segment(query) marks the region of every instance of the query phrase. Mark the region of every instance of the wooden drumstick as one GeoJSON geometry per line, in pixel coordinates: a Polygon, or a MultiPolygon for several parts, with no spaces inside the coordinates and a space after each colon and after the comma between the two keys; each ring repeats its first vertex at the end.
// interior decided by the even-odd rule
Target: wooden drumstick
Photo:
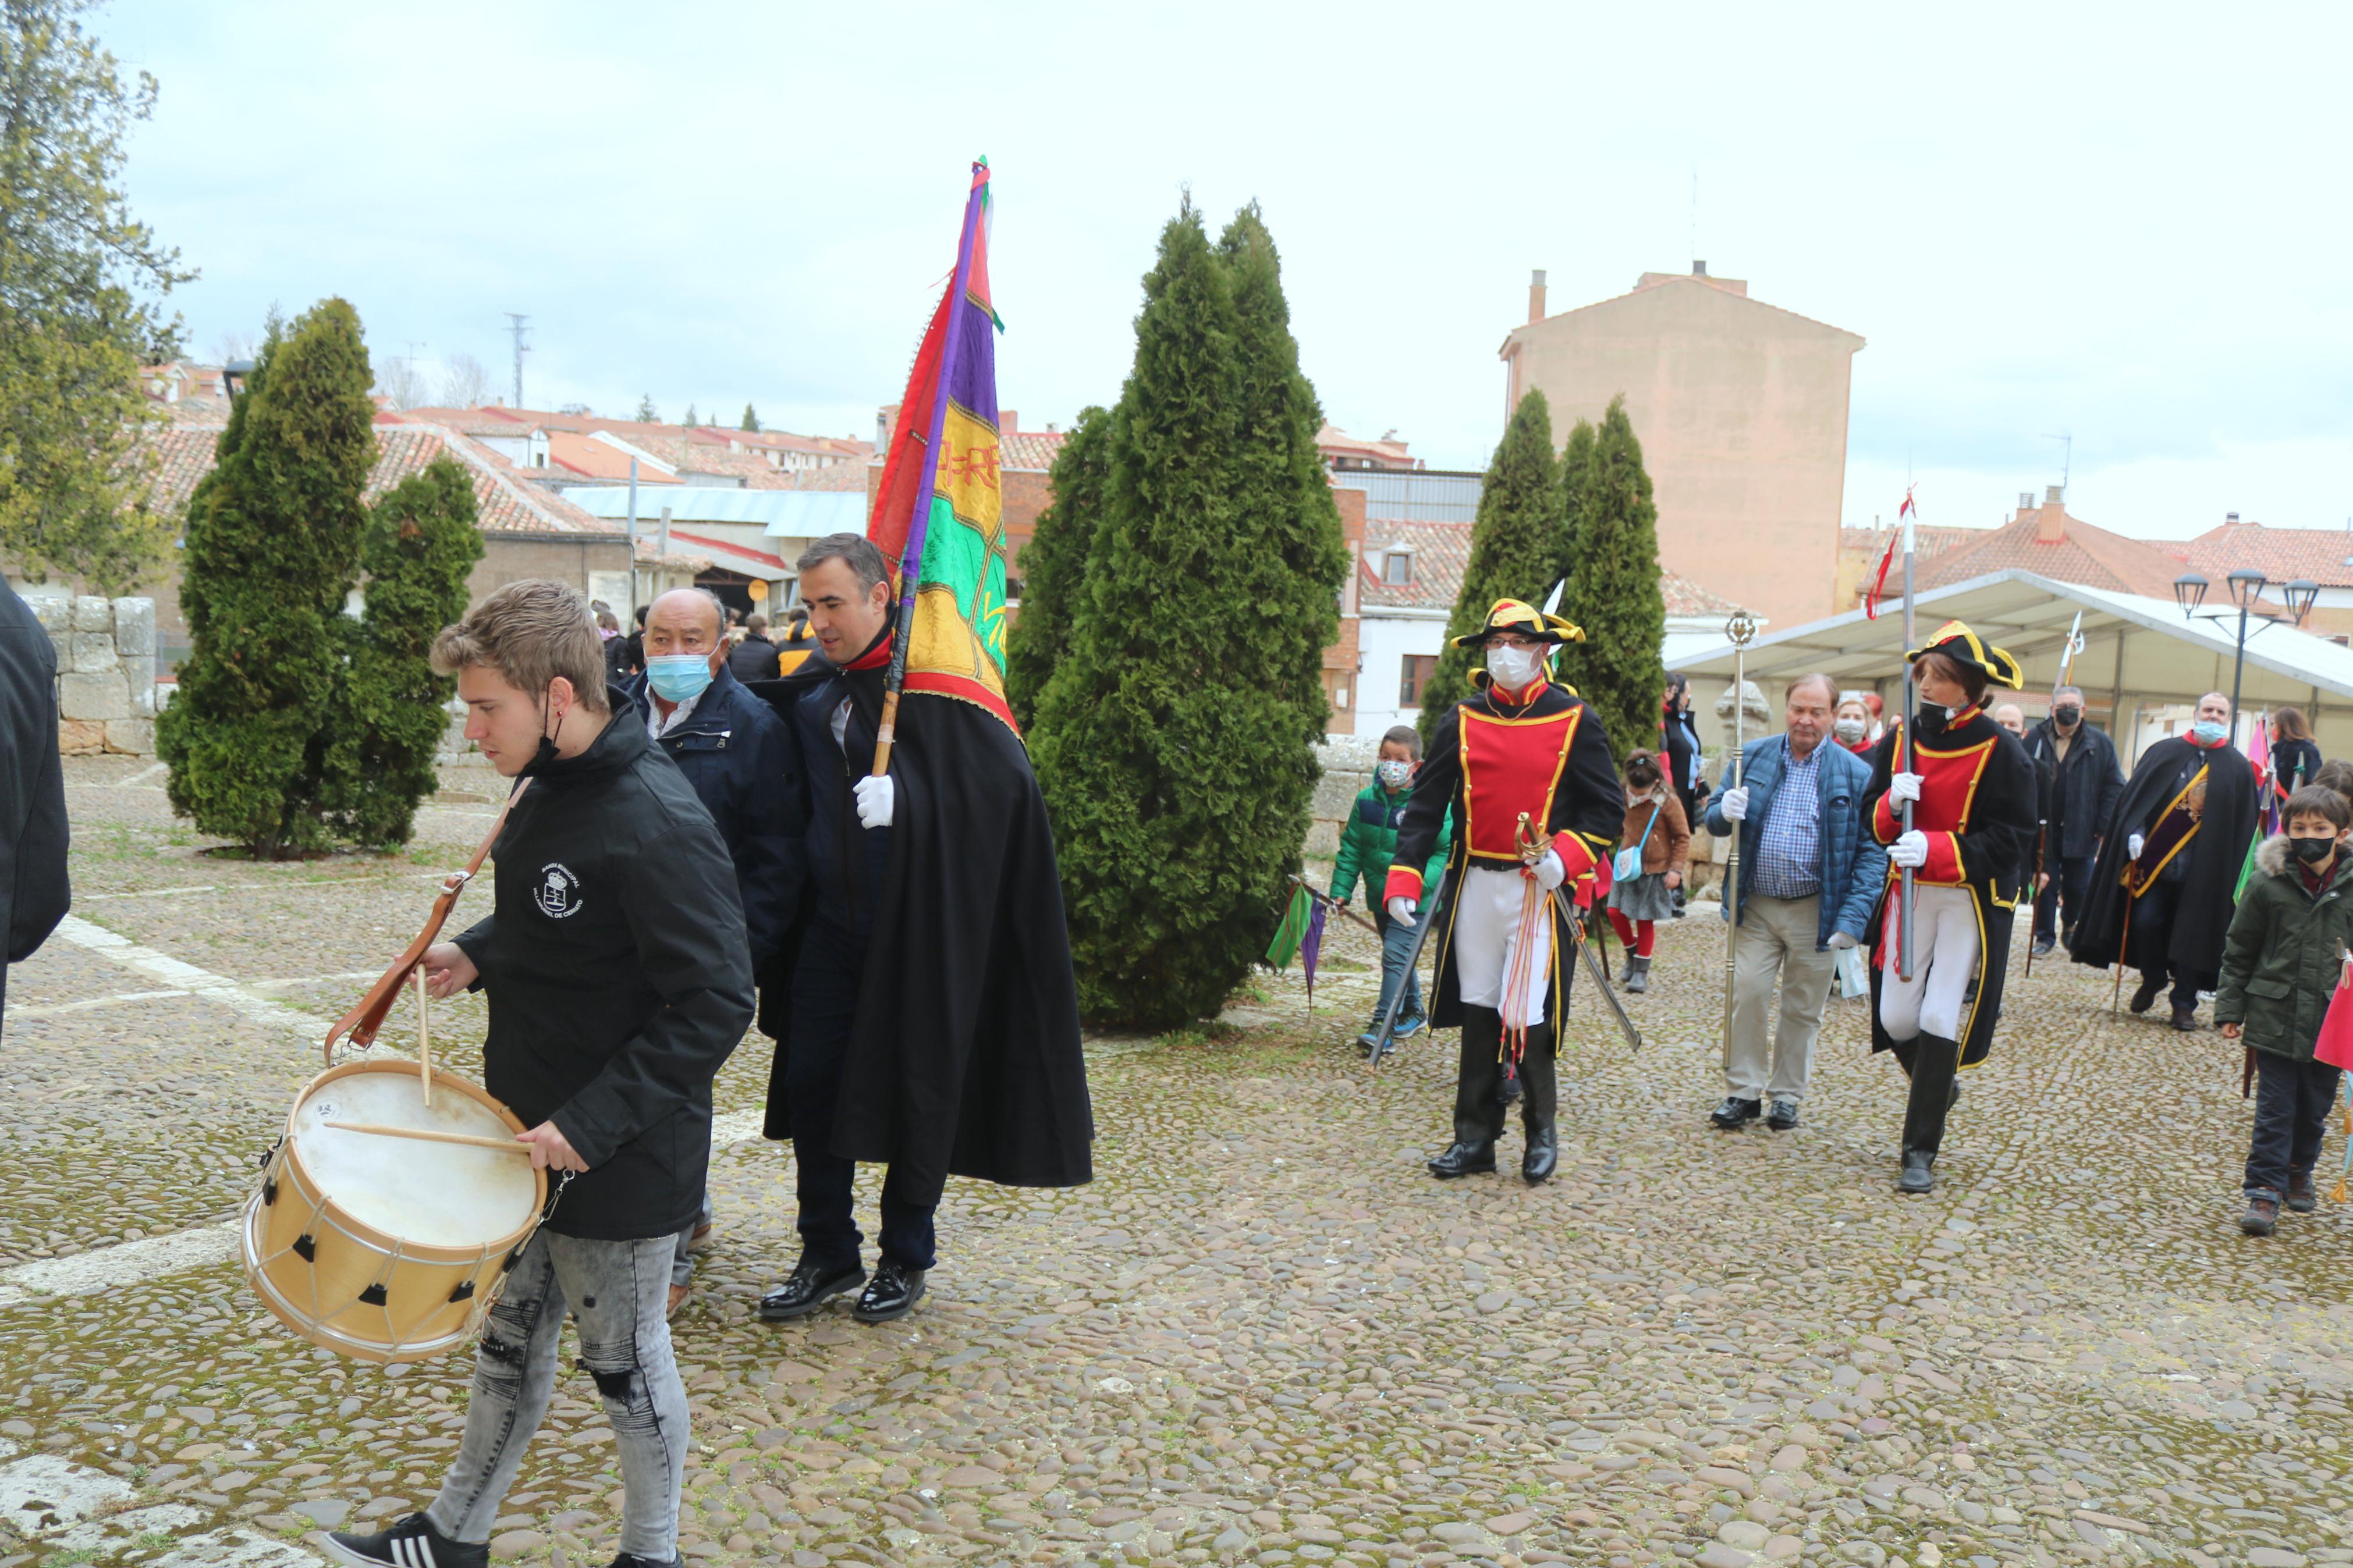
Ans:
{"type": "Polygon", "coordinates": [[[427,1012],[427,981],[423,969],[420,964],[413,973],[418,1005],[418,1051],[423,1102],[428,1111],[432,1107],[432,1076],[427,1012]]]}
{"type": "Polygon", "coordinates": [[[424,1129],[327,1121],[322,1124],[331,1129],[448,1143],[500,1151],[529,1156],[533,1146],[515,1141],[424,1129]]]}

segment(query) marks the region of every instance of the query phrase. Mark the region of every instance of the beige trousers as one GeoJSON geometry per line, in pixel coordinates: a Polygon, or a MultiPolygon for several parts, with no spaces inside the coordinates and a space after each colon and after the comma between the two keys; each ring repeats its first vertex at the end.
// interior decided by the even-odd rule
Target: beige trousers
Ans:
{"type": "Polygon", "coordinates": [[[1817,950],[1820,897],[1784,900],[1751,894],[1735,938],[1732,1022],[1724,1062],[1728,1094],[1739,1100],[1802,1099],[1808,1087],[1812,1058],[1837,954],[1817,950]],[[1767,1014],[1777,980],[1780,988],[1778,1024],[1767,1048],[1767,1014]]]}

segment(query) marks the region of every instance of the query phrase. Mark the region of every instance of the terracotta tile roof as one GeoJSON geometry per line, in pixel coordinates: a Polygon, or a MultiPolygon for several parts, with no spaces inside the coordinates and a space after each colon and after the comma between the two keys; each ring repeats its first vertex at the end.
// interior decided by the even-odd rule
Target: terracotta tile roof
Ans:
{"type": "Polygon", "coordinates": [[[2306,578],[2324,587],[2353,587],[2353,531],[2267,527],[2256,522],[2225,523],[2177,547],[2186,552],[2187,568],[2206,575],[2218,589],[2230,571],[2251,566],[2260,570],[2275,584],[2306,578]]]}
{"type": "MultiPolygon", "coordinates": [[[[1919,525],[1915,530],[1915,567],[1919,559],[1984,538],[1989,530],[1961,525],[1919,525]]],[[[1840,533],[1841,551],[1865,555],[1874,567],[1895,530],[1841,527],[1840,533]]]]}
{"type": "Polygon", "coordinates": [[[1743,607],[1677,573],[1662,569],[1661,585],[1668,616],[1730,616],[1743,607]]]}
{"type": "MultiPolygon", "coordinates": [[[[1457,599],[1467,566],[1474,524],[1456,521],[1401,521],[1375,520],[1366,523],[1364,554],[1359,572],[1359,605],[1366,614],[1386,608],[1450,611],[1457,599]],[[1407,546],[1414,552],[1410,582],[1400,584],[1381,581],[1386,557],[1392,545],[1407,546]]],[[[1662,568],[1661,585],[1668,616],[1729,616],[1740,606],[1686,577],[1662,568]]]]}
{"type": "MultiPolygon", "coordinates": [[[[428,425],[377,426],[377,457],[364,494],[370,502],[445,454],[469,468],[478,506],[478,525],[487,531],[610,535],[621,531],[549,491],[520,480],[517,470],[450,431],[428,425]]],[[[213,468],[222,427],[183,426],[160,428],[140,443],[133,460],[153,461],[154,477],[149,505],[182,516],[195,485],[213,468]]]]}
{"type": "Polygon", "coordinates": [[[2019,568],[2058,581],[2128,593],[2170,602],[2174,579],[2185,569],[2181,558],[2151,544],[2122,536],[2061,513],[2059,539],[2046,542],[2039,537],[2044,509],[2034,509],[1997,529],[1972,531],[1974,538],[1915,562],[1915,579],[1919,589],[1939,587],[2006,569],[2019,568]]]}
{"type": "Polygon", "coordinates": [[[640,446],[651,438],[694,442],[722,453],[733,447],[858,459],[872,454],[872,442],[852,438],[803,436],[783,431],[744,432],[717,426],[640,423],[631,419],[492,405],[474,410],[423,406],[395,415],[396,421],[441,425],[470,436],[526,434],[533,428],[586,434],[605,430],[640,446]]]}
{"type": "Polygon", "coordinates": [[[1413,469],[1421,467],[1419,461],[1409,457],[1409,443],[1394,440],[1355,437],[1327,422],[1320,427],[1316,437],[1316,446],[1327,459],[1337,454],[1367,455],[1377,459],[1380,467],[1400,469],[1413,469]]]}
{"type": "Polygon", "coordinates": [[[1468,562],[1473,525],[1461,522],[1385,521],[1367,521],[1358,584],[1360,606],[1367,612],[1381,608],[1450,611],[1455,602],[1468,562]],[[1405,545],[1412,551],[1411,581],[1401,584],[1381,581],[1386,557],[1391,545],[1405,545]]]}
{"type": "Polygon", "coordinates": [[[1064,431],[1020,431],[1008,435],[1000,434],[1000,467],[1008,469],[1042,471],[1050,469],[1068,434],[1064,431]]]}

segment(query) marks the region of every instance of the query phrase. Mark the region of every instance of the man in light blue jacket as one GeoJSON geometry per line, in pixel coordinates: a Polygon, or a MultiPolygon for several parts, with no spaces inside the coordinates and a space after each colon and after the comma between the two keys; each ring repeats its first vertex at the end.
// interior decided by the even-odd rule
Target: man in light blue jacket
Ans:
{"type": "Polygon", "coordinates": [[[1785,734],[1751,742],[1743,751],[1740,787],[1719,790],[1704,819],[1713,836],[1739,831],[1739,880],[1734,955],[1733,1011],[1725,1062],[1727,1097],[1710,1117],[1718,1128],[1735,1130],[1757,1118],[1769,1094],[1769,1128],[1795,1128],[1838,951],[1857,946],[1885,882],[1885,851],[1864,831],[1859,805],[1871,778],[1870,763],[1839,745],[1825,743],[1838,691],[1828,675],[1798,678],[1787,689],[1785,734]],[[1767,1015],[1777,982],[1780,991],[1778,1025],[1767,1047],[1767,1015]]]}

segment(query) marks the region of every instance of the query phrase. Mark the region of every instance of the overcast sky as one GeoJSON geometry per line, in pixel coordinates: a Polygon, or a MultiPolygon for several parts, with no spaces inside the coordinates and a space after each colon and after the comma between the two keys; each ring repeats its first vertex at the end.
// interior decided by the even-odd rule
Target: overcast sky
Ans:
{"type": "Polygon", "coordinates": [[[688,406],[809,433],[871,435],[875,405],[892,399],[952,255],[968,160],[986,153],[996,172],[1000,399],[1030,428],[1115,398],[1131,360],[1139,279],[1186,187],[1216,226],[1255,196],[1277,237],[1303,363],[1333,422],[1365,436],[1394,429],[1435,467],[1483,467],[1503,424],[1502,336],[1524,317],[1528,270],[1546,268],[1555,311],[1623,292],[1643,269],[1683,270],[1696,254],[1763,300],[1858,332],[1845,521],[1893,515],[1910,469],[1927,521],[1988,523],[2062,472],[2061,432],[2073,435],[2071,511],[2128,534],[2186,537],[2232,511],[2276,525],[2353,526],[2353,321],[2345,286],[2348,6],[1300,5],[1202,3],[1141,15],[1124,7],[547,5],[117,0],[96,23],[117,54],[161,79],[159,110],[132,143],[134,205],[204,275],[174,296],[196,351],[334,292],[355,303],[375,355],[475,356],[509,389],[505,310],[531,315],[525,400],[626,416],[648,392],[669,419],[688,406]]]}

